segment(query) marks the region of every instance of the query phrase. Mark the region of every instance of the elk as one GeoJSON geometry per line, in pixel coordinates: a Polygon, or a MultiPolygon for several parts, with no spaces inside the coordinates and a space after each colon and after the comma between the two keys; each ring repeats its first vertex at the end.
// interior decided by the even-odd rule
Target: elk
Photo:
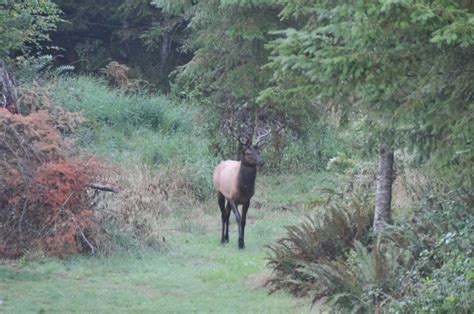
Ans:
{"type": "Polygon", "coordinates": [[[217,196],[218,204],[221,211],[222,228],[221,239],[222,244],[229,242],[229,221],[231,209],[233,211],[237,222],[239,235],[238,241],[238,245],[241,250],[245,247],[244,240],[244,234],[246,222],[246,217],[250,204],[250,200],[254,194],[257,166],[263,166],[265,162],[263,157],[260,154],[262,140],[269,135],[270,130],[256,139],[256,142],[253,146],[250,139],[243,141],[239,138],[238,139],[243,146],[241,161],[225,160],[218,164],[213,173],[213,181],[217,196]],[[240,214],[238,206],[242,204],[242,213],[240,214]]]}

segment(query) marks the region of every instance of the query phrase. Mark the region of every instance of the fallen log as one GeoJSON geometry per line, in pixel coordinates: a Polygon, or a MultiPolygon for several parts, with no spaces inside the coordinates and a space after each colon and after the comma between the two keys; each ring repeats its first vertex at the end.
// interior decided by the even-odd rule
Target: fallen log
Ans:
{"type": "Polygon", "coordinates": [[[94,189],[109,192],[117,193],[120,191],[114,187],[110,185],[103,184],[97,183],[93,183],[89,185],[89,187],[94,189]]]}

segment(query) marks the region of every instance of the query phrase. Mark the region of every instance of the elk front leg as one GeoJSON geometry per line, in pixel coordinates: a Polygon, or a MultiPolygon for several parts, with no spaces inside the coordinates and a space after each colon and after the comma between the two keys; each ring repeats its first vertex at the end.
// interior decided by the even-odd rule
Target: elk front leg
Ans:
{"type": "Polygon", "coordinates": [[[241,233],[239,233],[239,248],[242,249],[245,247],[244,240],[244,236],[246,221],[246,217],[250,203],[251,202],[247,202],[242,205],[242,209],[241,226],[241,233]]]}
{"type": "Polygon", "coordinates": [[[239,248],[243,248],[240,245],[240,239],[243,239],[242,225],[241,222],[242,221],[240,213],[239,213],[237,205],[232,200],[228,200],[236,218],[237,223],[238,227],[239,237],[239,248]]]}

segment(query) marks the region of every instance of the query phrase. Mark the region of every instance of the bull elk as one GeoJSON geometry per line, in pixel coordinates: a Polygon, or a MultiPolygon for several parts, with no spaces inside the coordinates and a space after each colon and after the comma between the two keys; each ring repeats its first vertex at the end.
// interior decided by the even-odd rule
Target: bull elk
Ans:
{"type": "Polygon", "coordinates": [[[250,200],[254,194],[255,190],[255,183],[257,167],[264,165],[264,158],[260,155],[260,150],[262,146],[262,140],[271,133],[268,131],[257,138],[253,146],[251,140],[243,141],[239,138],[240,143],[244,146],[241,157],[241,161],[227,160],[221,162],[215,169],[213,175],[213,182],[216,190],[218,203],[221,213],[222,226],[221,243],[229,242],[229,221],[231,209],[233,211],[237,222],[239,235],[238,244],[240,249],[244,249],[244,234],[246,222],[246,217],[250,204],[250,200]],[[241,215],[237,206],[242,205],[242,212],[241,215]]]}

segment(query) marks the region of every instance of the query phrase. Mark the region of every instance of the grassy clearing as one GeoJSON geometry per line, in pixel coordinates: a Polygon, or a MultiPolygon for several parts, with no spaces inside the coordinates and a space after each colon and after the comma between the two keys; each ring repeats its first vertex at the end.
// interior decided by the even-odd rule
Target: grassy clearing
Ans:
{"type": "MultiPolygon", "coordinates": [[[[180,212],[170,217],[162,227],[169,249],[163,253],[149,251],[138,256],[122,255],[91,257],[74,257],[65,261],[49,259],[37,261],[25,260],[0,266],[0,310],[7,313],[44,312],[98,312],[102,313],[121,312],[138,313],[159,311],[165,313],[213,312],[232,313],[305,313],[311,311],[308,300],[294,298],[284,293],[269,294],[263,286],[270,272],[266,269],[266,245],[283,232],[284,225],[300,221],[305,212],[294,207],[291,211],[282,211],[277,207],[265,205],[260,208],[250,208],[245,250],[237,250],[237,232],[234,221],[231,222],[230,243],[224,246],[219,245],[220,223],[217,205],[213,203],[204,203],[202,208],[190,209],[189,213],[180,212]],[[183,215],[191,216],[187,223],[183,223],[183,215]]],[[[263,201],[261,193],[256,196],[257,203],[263,201]]]]}
{"type": "Polygon", "coordinates": [[[112,197],[115,201],[105,201],[97,210],[114,212],[104,220],[114,226],[108,230],[112,244],[107,255],[89,257],[77,256],[64,260],[49,259],[33,254],[21,260],[0,264],[0,312],[10,313],[61,312],[138,313],[157,312],[170,313],[208,312],[231,313],[305,313],[311,311],[309,299],[296,299],[282,292],[270,295],[264,285],[270,274],[266,266],[266,247],[285,231],[284,226],[299,222],[312,209],[310,204],[322,198],[321,187],[332,187],[330,177],[327,173],[287,174],[257,177],[257,193],[252,201],[247,222],[245,250],[238,250],[235,220],[231,220],[230,243],[224,246],[220,245],[220,213],[213,195],[211,180],[212,167],[218,162],[208,150],[207,138],[203,137],[193,109],[181,104],[176,104],[161,96],[125,95],[108,89],[98,80],[80,77],[61,80],[53,90],[54,102],[74,111],[81,111],[87,119],[86,123],[75,135],[82,151],[97,153],[122,168],[115,181],[120,182],[124,191],[112,197]],[[162,243],[165,238],[165,245],[147,245],[148,241],[162,243]]]}
{"type": "Polygon", "coordinates": [[[0,265],[0,311],[7,313],[58,312],[91,312],[110,313],[114,312],[143,313],[157,312],[168,313],[214,313],[301,313],[318,312],[317,308],[311,309],[309,299],[296,299],[283,292],[270,295],[264,285],[270,274],[266,266],[266,246],[284,233],[284,226],[299,222],[311,210],[294,202],[292,194],[297,193],[304,199],[311,200],[316,190],[315,185],[326,185],[327,173],[311,175],[314,185],[313,189],[289,176],[267,177],[259,176],[257,192],[249,212],[246,236],[246,250],[237,250],[237,232],[234,218],[231,219],[230,244],[220,245],[220,213],[214,200],[197,205],[179,208],[168,214],[161,224],[156,226],[168,245],[164,252],[148,250],[135,255],[125,254],[91,257],[77,256],[64,261],[52,259],[31,260],[25,259],[6,265],[0,265]],[[286,181],[291,188],[285,189],[281,182],[286,181]],[[279,196],[272,199],[272,195],[279,196]]]}

